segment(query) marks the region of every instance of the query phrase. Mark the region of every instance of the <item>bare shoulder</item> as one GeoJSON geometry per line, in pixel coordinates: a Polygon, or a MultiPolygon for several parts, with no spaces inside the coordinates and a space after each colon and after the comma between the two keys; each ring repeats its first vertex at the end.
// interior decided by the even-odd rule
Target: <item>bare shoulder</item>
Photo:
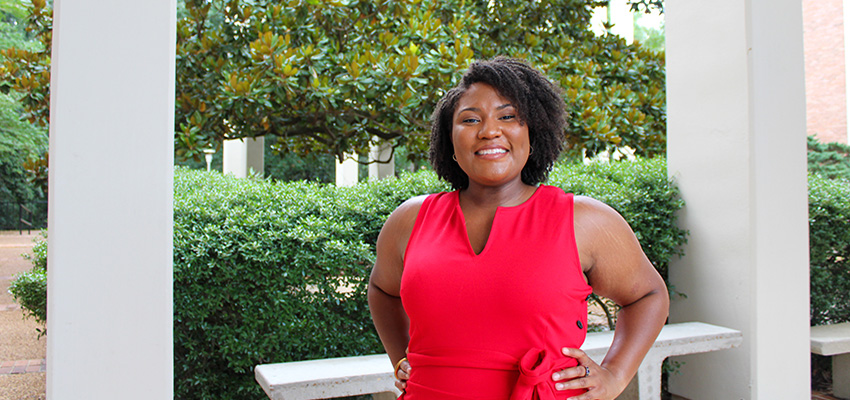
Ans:
{"type": "Polygon", "coordinates": [[[623,217],[614,209],[605,203],[590,197],[576,195],[574,198],[574,219],[577,230],[579,228],[594,230],[602,228],[612,228],[613,226],[625,224],[628,227],[623,217]]]}
{"type": "Polygon", "coordinates": [[[408,228],[412,230],[413,226],[424,201],[429,195],[421,195],[410,198],[397,207],[390,215],[387,219],[384,225],[384,230],[388,229],[393,230],[401,229],[402,231],[408,228]]]}
{"type": "Polygon", "coordinates": [[[574,196],[574,228],[578,250],[583,270],[587,271],[599,264],[600,260],[616,252],[636,246],[640,249],[633,232],[623,217],[612,207],[598,200],[584,196],[574,196]]]}
{"type": "Polygon", "coordinates": [[[407,200],[392,212],[385,222],[378,237],[376,245],[376,260],[370,278],[370,284],[388,295],[396,297],[400,296],[400,283],[403,270],[403,257],[419,212],[427,195],[417,196],[407,200]]]}
{"type": "Polygon", "coordinates": [[[588,197],[578,196],[575,199],[574,225],[576,241],[582,266],[589,283],[598,295],[614,300],[617,304],[624,305],[632,304],[650,292],[665,290],[664,282],[644,253],[632,229],[621,215],[616,210],[602,202],[588,197]]]}

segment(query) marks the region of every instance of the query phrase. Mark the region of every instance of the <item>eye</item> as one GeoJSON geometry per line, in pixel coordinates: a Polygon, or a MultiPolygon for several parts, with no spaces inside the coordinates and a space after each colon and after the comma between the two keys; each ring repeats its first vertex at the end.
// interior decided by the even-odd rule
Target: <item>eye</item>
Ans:
{"type": "Polygon", "coordinates": [[[506,115],[499,118],[502,120],[511,120],[516,118],[516,116],[514,115],[506,115]]]}
{"type": "Polygon", "coordinates": [[[476,118],[470,117],[462,120],[462,123],[473,123],[478,122],[478,119],[476,118]]]}

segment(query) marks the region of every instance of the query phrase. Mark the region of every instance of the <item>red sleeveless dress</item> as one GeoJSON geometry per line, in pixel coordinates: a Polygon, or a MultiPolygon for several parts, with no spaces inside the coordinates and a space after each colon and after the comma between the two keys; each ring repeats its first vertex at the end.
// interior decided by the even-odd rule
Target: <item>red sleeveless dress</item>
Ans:
{"type": "Polygon", "coordinates": [[[541,185],[526,202],[514,207],[501,207],[497,209],[489,238],[484,249],[476,256],[469,242],[457,192],[432,194],[425,199],[419,212],[405,254],[401,290],[403,306],[410,319],[410,337],[408,359],[413,370],[402,400],[447,400],[464,399],[487,400],[561,400],[585,391],[555,391],[552,372],[579,364],[560,352],[563,347],[580,348],[586,336],[587,296],[593,291],[583,278],[575,241],[573,222],[573,196],[556,187],[541,185]]]}

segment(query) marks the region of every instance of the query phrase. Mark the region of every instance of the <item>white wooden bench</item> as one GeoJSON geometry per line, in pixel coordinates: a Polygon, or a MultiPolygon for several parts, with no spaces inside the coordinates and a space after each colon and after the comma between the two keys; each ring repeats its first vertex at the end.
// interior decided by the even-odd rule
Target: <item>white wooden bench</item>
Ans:
{"type": "MultiPolygon", "coordinates": [[[[373,393],[376,400],[394,399],[398,393],[394,386],[392,366],[386,354],[260,365],[255,368],[255,377],[271,400],[303,400],[333,398],[373,393]]],[[[661,391],[661,364],[665,358],[673,356],[709,352],[738,346],[742,341],[741,332],[726,328],[697,322],[666,325],[639,368],[636,378],[618,399],[659,400],[661,391]]],[[[613,339],[613,332],[589,333],[582,347],[595,362],[601,362],[613,339]]]]}
{"type": "Polygon", "coordinates": [[[850,398],[850,322],[844,323],[810,327],[810,340],[811,352],[817,354],[825,356],[832,356],[832,368],[833,396],[841,398],[850,398]]]}

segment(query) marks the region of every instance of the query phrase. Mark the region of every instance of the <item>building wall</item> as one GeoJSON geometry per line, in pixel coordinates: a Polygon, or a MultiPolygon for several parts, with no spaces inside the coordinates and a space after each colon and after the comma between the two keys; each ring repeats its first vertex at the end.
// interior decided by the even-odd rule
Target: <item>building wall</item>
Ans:
{"type": "Polygon", "coordinates": [[[806,77],[807,123],[807,135],[814,135],[824,142],[835,142],[848,143],[847,116],[847,96],[845,66],[845,56],[843,10],[842,0],[803,0],[804,46],[806,77]]]}

